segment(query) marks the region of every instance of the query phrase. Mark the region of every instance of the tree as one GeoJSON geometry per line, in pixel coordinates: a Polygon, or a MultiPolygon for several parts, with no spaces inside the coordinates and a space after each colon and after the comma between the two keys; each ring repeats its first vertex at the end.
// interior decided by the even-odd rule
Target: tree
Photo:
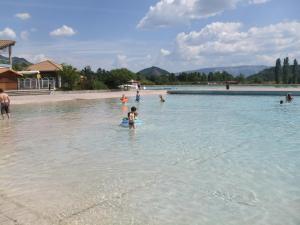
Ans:
{"type": "Polygon", "coordinates": [[[289,59],[287,56],[284,60],[283,67],[283,83],[286,84],[289,82],[289,77],[290,73],[289,68],[290,70],[289,65],[289,59]]]}
{"type": "Polygon", "coordinates": [[[282,71],[281,65],[281,61],[279,57],[276,61],[275,72],[275,81],[278,85],[280,83],[281,77],[281,69],[282,71]]]}
{"type": "Polygon", "coordinates": [[[292,69],[293,78],[293,82],[294,84],[298,83],[298,77],[299,73],[298,68],[298,63],[296,59],[294,59],[294,63],[292,69]]]}
{"type": "Polygon", "coordinates": [[[80,82],[80,74],[77,70],[77,69],[71,66],[72,65],[62,64],[62,69],[63,70],[59,71],[59,75],[62,77],[63,88],[69,90],[73,90],[77,88],[80,82]]]}
{"type": "Polygon", "coordinates": [[[109,74],[105,77],[104,83],[110,88],[117,88],[118,86],[128,82],[129,81],[137,78],[136,74],[124,68],[120,69],[117,69],[111,70],[109,74]]]}
{"type": "Polygon", "coordinates": [[[246,80],[244,75],[242,74],[239,75],[234,79],[240,83],[245,83],[245,79],[246,80]]]}

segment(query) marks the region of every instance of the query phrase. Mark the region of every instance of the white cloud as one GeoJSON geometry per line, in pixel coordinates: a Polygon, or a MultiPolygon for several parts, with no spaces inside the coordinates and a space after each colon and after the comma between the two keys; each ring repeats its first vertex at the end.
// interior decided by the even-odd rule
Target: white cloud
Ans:
{"type": "Polygon", "coordinates": [[[63,25],[63,26],[55,30],[54,30],[51,32],[50,33],[51,36],[72,36],[76,33],[73,28],[66,26],[68,25],[63,25]]]}
{"type": "Polygon", "coordinates": [[[50,59],[45,55],[43,54],[36,54],[38,55],[34,55],[32,58],[32,62],[36,63],[50,59]]]}
{"type": "Polygon", "coordinates": [[[114,63],[113,67],[118,68],[126,68],[128,67],[128,63],[127,60],[128,62],[127,56],[122,54],[122,55],[120,54],[118,55],[117,56],[114,63]]]}
{"type": "Polygon", "coordinates": [[[15,14],[15,18],[16,17],[22,20],[26,20],[32,17],[31,16],[29,13],[17,13],[19,14],[15,14]]]}
{"type": "Polygon", "coordinates": [[[160,52],[162,56],[167,56],[171,54],[172,53],[168,50],[162,48],[161,50],[160,48],[160,52]]]}
{"type": "Polygon", "coordinates": [[[24,58],[30,62],[33,63],[38,63],[42,61],[49,60],[47,59],[52,60],[44,54],[38,54],[26,53],[24,54],[17,54],[18,57],[24,58]]]}
{"type": "Polygon", "coordinates": [[[207,25],[199,31],[193,31],[189,33],[179,33],[176,38],[176,53],[179,58],[191,64],[198,64],[207,65],[213,63],[220,65],[239,64],[251,64],[264,63],[268,64],[277,57],[289,55],[289,54],[294,57],[300,57],[300,33],[298,32],[300,29],[300,22],[292,21],[294,22],[284,22],[263,27],[253,27],[242,32],[242,23],[224,23],[218,22],[207,25]]]}
{"type": "Polygon", "coordinates": [[[29,32],[25,30],[26,31],[22,31],[20,34],[21,39],[24,40],[28,40],[30,33],[29,32]]]}
{"type": "Polygon", "coordinates": [[[192,20],[213,16],[223,12],[224,10],[233,9],[240,3],[244,2],[245,3],[253,2],[258,3],[264,3],[270,0],[160,0],[155,6],[151,6],[149,10],[143,18],[138,22],[137,28],[165,27],[177,24],[188,24],[192,20]]]}
{"type": "Polygon", "coordinates": [[[263,4],[268,2],[271,0],[249,0],[249,4],[263,4]]]}
{"type": "Polygon", "coordinates": [[[16,34],[14,30],[8,27],[4,29],[1,31],[0,29],[0,37],[3,38],[8,38],[12,39],[16,38],[16,34]]]}

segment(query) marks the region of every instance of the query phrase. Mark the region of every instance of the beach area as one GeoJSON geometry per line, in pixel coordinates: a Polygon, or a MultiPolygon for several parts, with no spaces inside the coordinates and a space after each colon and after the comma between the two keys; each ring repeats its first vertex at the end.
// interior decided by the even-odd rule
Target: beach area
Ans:
{"type": "MultiPolygon", "coordinates": [[[[74,91],[70,92],[53,92],[49,95],[34,95],[14,96],[10,96],[12,105],[32,104],[37,103],[49,103],[65,101],[80,100],[106,99],[111,98],[119,98],[124,94],[128,97],[135,97],[136,93],[136,91],[117,91],[97,92],[77,91],[74,91]]],[[[165,95],[167,91],[163,90],[144,90],[140,91],[140,96],[157,95],[165,95]]]]}
{"type": "MultiPolygon", "coordinates": [[[[231,86],[229,90],[225,90],[225,86],[209,86],[163,86],[151,87],[154,89],[144,90],[140,90],[140,96],[159,95],[166,95],[169,91],[172,95],[173,93],[188,94],[211,94],[230,95],[231,93],[239,95],[244,95],[243,93],[250,95],[258,92],[264,95],[280,95],[284,97],[285,93],[296,93],[296,95],[300,95],[300,87],[285,87],[263,86],[231,86]]],[[[105,99],[114,98],[120,98],[124,94],[128,97],[135,97],[136,93],[136,90],[127,91],[116,90],[112,91],[65,91],[67,92],[59,91],[53,91],[48,95],[33,95],[11,96],[11,104],[14,105],[30,104],[43,103],[51,103],[64,101],[81,100],[105,99]]]]}

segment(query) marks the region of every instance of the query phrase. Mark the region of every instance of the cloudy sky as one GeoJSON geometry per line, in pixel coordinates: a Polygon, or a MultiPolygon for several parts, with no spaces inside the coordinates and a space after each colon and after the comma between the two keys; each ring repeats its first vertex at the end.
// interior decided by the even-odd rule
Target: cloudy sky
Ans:
{"type": "Polygon", "coordinates": [[[94,69],[100,68],[108,69],[126,67],[136,72],[144,68],[152,66],[158,66],[173,72],[195,69],[214,66],[251,65],[273,65],[276,58],[287,56],[300,59],[300,0],[126,0],[53,0],[49,1],[31,0],[0,0],[0,39],[13,39],[17,41],[13,51],[14,56],[24,57],[30,61],[37,62],[46,59],[51,59],[59,63],[69,63],[79,68],[89,64],[94,69]]]}

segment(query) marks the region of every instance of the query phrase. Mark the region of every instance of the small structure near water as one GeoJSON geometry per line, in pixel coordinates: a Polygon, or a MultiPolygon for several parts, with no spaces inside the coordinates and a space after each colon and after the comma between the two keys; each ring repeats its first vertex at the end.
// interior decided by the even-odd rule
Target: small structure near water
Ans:
{"type": "Polygon", "coordinates": [[[12,69],[12,46],[16,45],[15,44],[15,41],[11,40],[0,40],[0,55],[4,54],[8,54],[8,57],[2,57],[2,59],[0,63],[0,88],[4,90],[16,90],[18,87],[18,79],[22,77],[22,74],[19,73],[13,70],[12,69]]]}

